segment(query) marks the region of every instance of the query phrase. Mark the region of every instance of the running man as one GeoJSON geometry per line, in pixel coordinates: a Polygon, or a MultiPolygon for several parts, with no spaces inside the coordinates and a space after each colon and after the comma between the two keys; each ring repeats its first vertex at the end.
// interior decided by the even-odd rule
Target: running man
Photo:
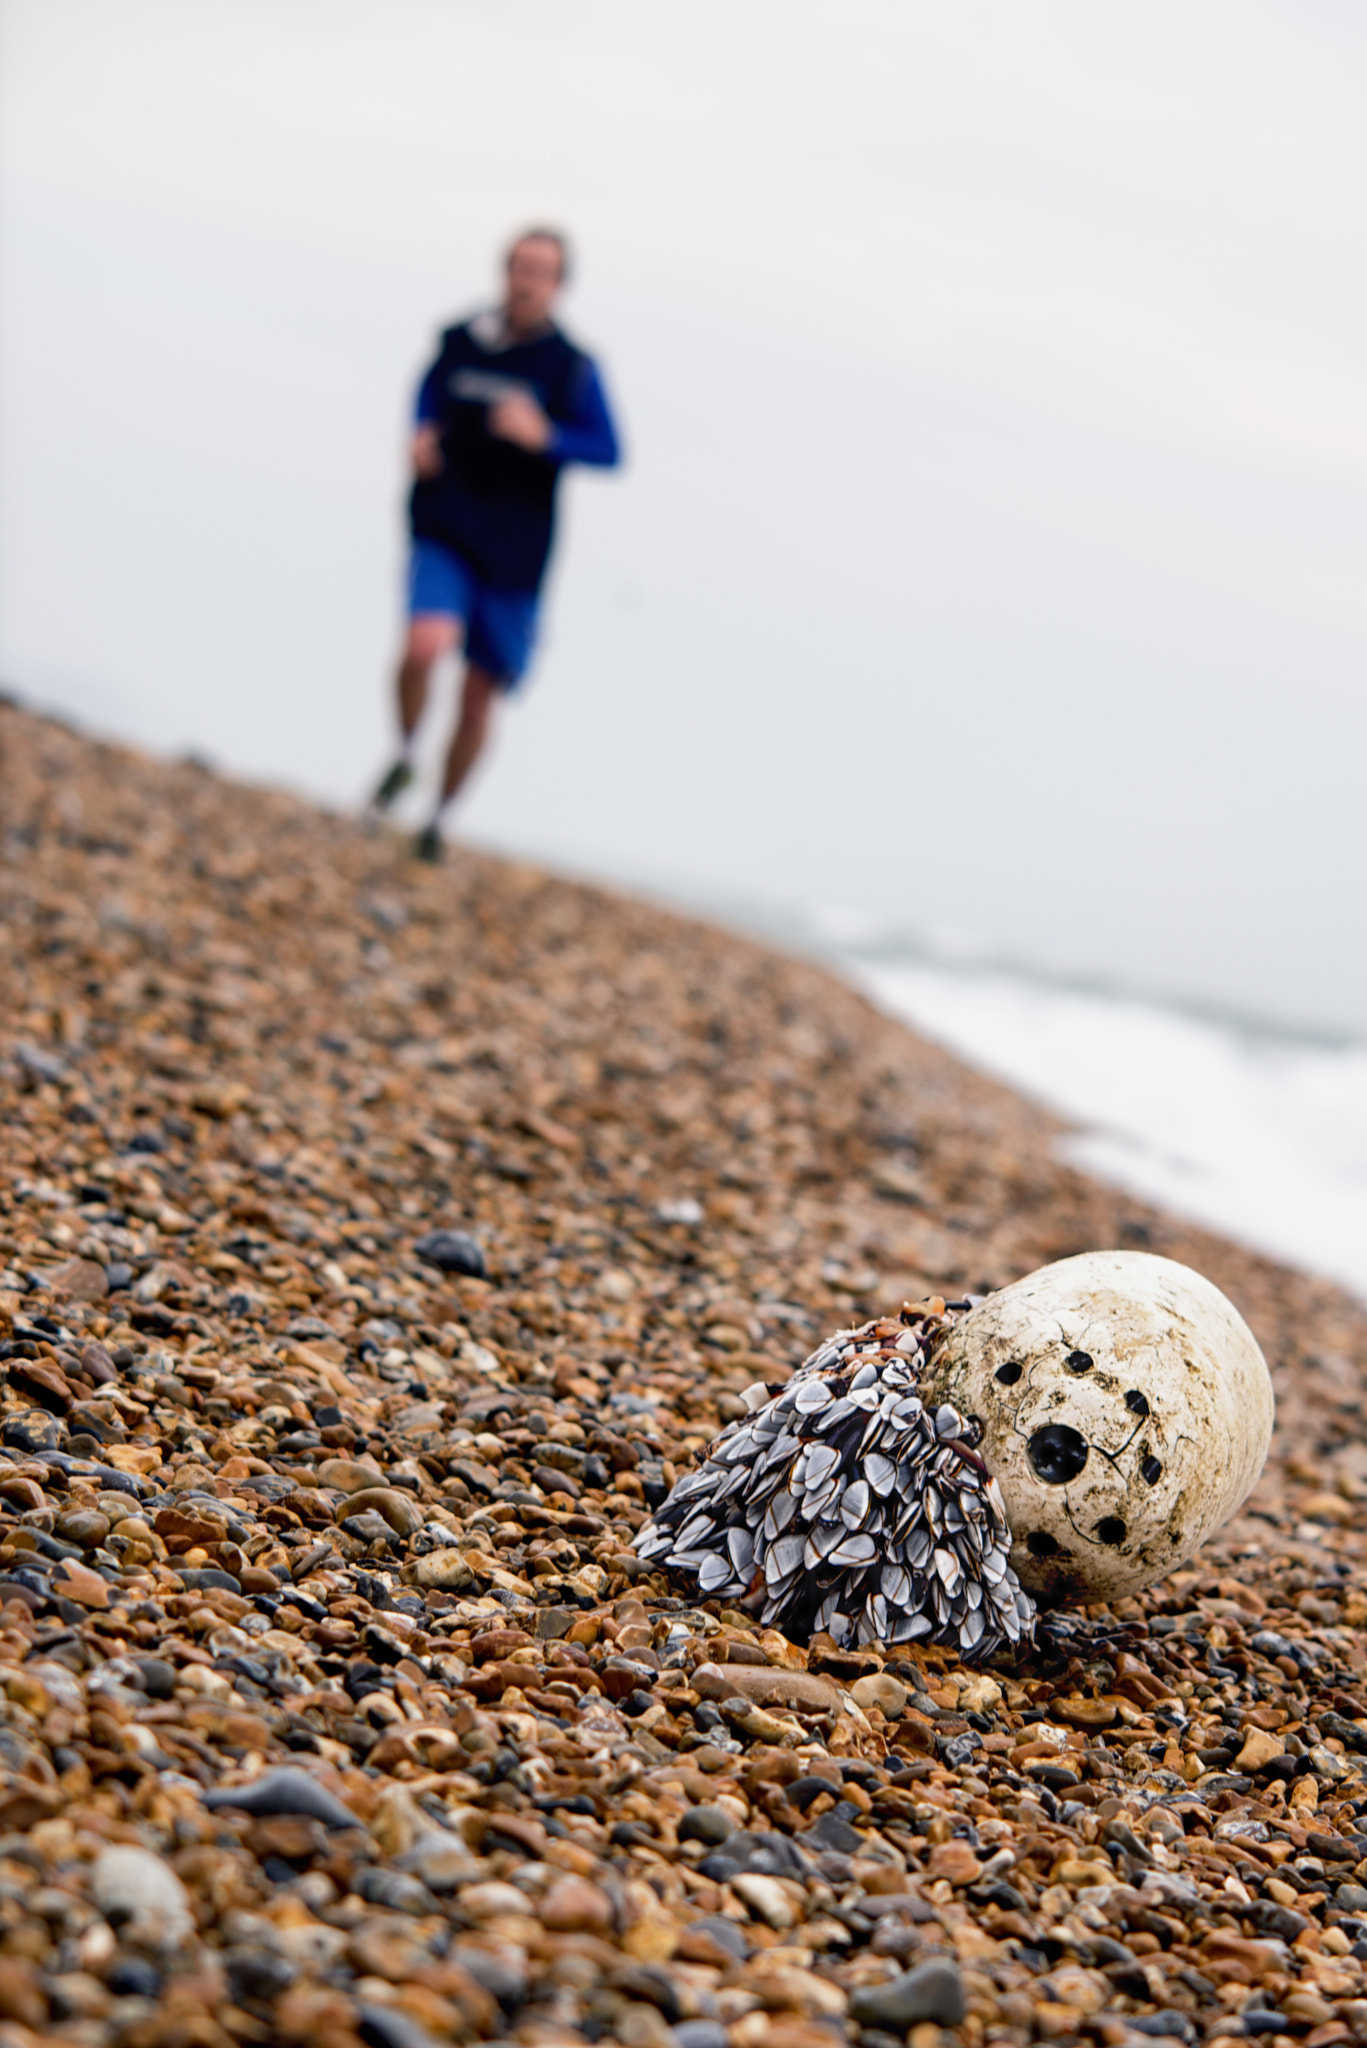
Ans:
{"type": "Polygon", "coordinates": [[[562,468],[573,461],[611,469],[620,460],[617,436],[596,364],[557,327],[551,314],[568,273],[568,246],[559,231],[537,227],[520,235],[507,251],[503,304],[448,329],[419,390],[413,439],[407,635],[396,680],[402,751],[375,791],[374,806],[386,810],[413,778],[412,754],[433,667],[446,653],[464,645],[465,665],[458,722],[447,753],[438,805],[414,846],[419,859],[440,860],[444,817],[487,742],[496,696],[512,694],[526,674],[536,634],[539,596],[553,542],[557,483],[562,468]]]}

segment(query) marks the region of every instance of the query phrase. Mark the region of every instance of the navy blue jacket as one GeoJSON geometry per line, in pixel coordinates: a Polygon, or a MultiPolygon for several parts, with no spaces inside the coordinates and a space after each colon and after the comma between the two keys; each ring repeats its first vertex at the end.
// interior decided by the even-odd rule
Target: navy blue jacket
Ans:
{"type": "Polygon", "coordinates": [[[439,431],[444,462],[440,476],[415,482],[408,502],[413,536],[437,541],[457,552],[490,588],[534,593],[543,578],[554,535],[557,482],[563,466],[574,461],[610,468],[620,459],[617,437],[595,363],[556,327],[527,341],[505,341],[500,316],[486,313],[447,329],[418,394],[417,417],[439,431]],[[489,407],[517,390],[533,395],[553,424],[552,438],[545,452],[529,452],[489,432],[489,407]]]}

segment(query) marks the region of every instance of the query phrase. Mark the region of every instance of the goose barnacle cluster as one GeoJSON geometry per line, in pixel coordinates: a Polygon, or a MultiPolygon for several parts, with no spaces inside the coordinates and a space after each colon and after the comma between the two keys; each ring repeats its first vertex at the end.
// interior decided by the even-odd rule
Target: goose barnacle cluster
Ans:
{"type": "Polygon", "coordinates": [[[635,1541],[643,1560],[696,1578],[700,1594],[740,1600],[763,1621],[799,1638],[824,1630],[840,1645],[876,1641],[941,1643],[975,1659],[1030,1632],[1035,1610],[1008,1563],[1011,1539],[1000,1491],[974,1448],[976,1431],[951,1404],[927,1407],[918,1391],[926,1363],[942,1336],[970,1306],[936,1299],[831,1336],[771,1399],[758,1387],[750,1414],[725,1429],[700,1467],[678,1483],[635,1541]]]}

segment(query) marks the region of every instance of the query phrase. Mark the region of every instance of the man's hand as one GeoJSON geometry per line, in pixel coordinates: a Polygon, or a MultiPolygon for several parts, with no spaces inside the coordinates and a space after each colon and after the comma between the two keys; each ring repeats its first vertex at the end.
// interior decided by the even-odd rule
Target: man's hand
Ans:
{"type": "Polygon", "coordinates": [[[438,430],[428,422],[418,426],[413,436],[411,448],[411,463],[414,476],[428,481],[440,474],[445,466],[438,430]]]}
{"type": "Polygon", "coordinates": [[[514,393],[491,407],[488,422],[490,434],[509,441],[530,452],[543,452],[549,445],[553,432],[552,423],[531,394],[514,393]]]}

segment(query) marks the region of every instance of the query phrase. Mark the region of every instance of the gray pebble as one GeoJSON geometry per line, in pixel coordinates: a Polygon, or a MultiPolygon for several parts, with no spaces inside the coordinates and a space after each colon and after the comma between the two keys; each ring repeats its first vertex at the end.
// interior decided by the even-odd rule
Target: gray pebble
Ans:
{"type": "Polygon", "coordinates": [[[432,1892],[449,1892],[460,1884],[484,1875],[484,1866],[472,1854],[460,1836],[448,1831],[437,1830],[423,1836],[396,1860],[401,1871],[410,1873],[432,1892]]]}
{"type": "Polygon", "coordinates": [[[961,2024],[967,2007],[959,1966],[946,1959],[933,1959],[889,1982],[861,1987],[852,1994],[851,2015],[861,2026],[882,2027],[901,2032],[916,2024],[929,2021],[949,2028],[961,2024]]]}
{"type": "Polygon", "coordinates": [[[149,1697],[158,1700],[169,1700],[174,1696],[176,1677],[175,1668],[164,1660],[150,1657],[141,1657],[133,1660],[142,1678],[144,1688],[149,1697]]]}
{"type": "Polygon", "coordinates": [[[726,2028],[719,2022],[702,2018],[682,2021],[673,2028],[673,2038],[677,2048],[727,2048],[728,2036],[726,2028]]]}
{"type": "Polygon", "coordinates": [[[416,2020],[397,2008],[362,2003],[359,2008],[359,2033],[368,2048],[440,2048],[434,2036],[416,2020]]]}
{"type": "Polygon", "coordinates": [[[211,1809],[230,1807],[255,1816],[297,1814],[313,1818],[332,1828],[359,1828],[362,1824],[354,1813],[302,1769],[285,1767],[269,1772],[247,1785],[210,1789],[201,1794],[204,1804],[211,1809]]]}
{"type": "Polygon", "coordinates": [[[720,1854],[734,1861],[739,1870],[761,1875],[804,1878],[812,1868],[811,1861],[791,1838],[779,1832],[756,1833],[748,1831],[733,1832],[720,1854]]]}
{"type": "Polygon", "coordinates": [[[831,1810],[819,1817],[804,1834],[804,1845],[838,1853],[850,1857],[862,1853],[865,1844],[861,1836],[848,1822],[831,1810]]]}
{"type": "Polygon", "coordinates": [[[437,1901],[424,1883],[410,1875],[376,1866],[362,1870],[355,1882],[356,1891],[366,1902],[394,1911],[418,1916],[437,1911],[437,1901]]]}
{"type": "Polygon", "coordinates": [[[233,1998],[238,2005],[273,2002],[293,1981],[297,1973],[293,1964],[282,1954],[264,1947],[244,1946],[230,1949],[224,1957],[233,1998]]]}
{"type": "Polygon", "coordinates": [[[347,1518],[341,1525],[343,1534],[368,1545],[378,1541],[393,1545],[397,1543],[396,1533],[386,1519],[374,1509],[367,1509],[361,1513],[347,1518]]]}
{"type": "Polygon", "coordinates": [[[448,1951],[447,1960],[463,1969],[506,2008],[518,2005],[526,1999],[528,1987],[528,1971],[526,1965],[516,1960],[519,1953],[516,1949],[505,1949],[497,1953],[482,1948],[457,1944],[448,1951]]]}
{"type": "Polygon", "coordinates": [[[708,1934],[721,1947],[743,1962],[751,1952],[751,1945],[742,1927],[736,1922],[719,1915],[707,1915],[693,1923],[695,1931],[708,1934]]]}
{"type": "Polygon", "coordinates": [[[185,1591],[218,1590],[241,1595],[241,1582],[234,1576],[215,1567],[200,1568],[181,1568],[177,1574],[185,1591]]]}
{"type": "Polygon", "coordinates": [[[693,1807],[677,1823],[677,1836],[680,1841],[695,1841],[716,1845],[726,1842],[736,1831],[735,1822],[718,1806],[705,1804],[693,1807]]]}
{"type": "Polygon", "coordinates": [[[478,1242],[466,1233],[437,1229],[426,1234],[415,1243],[413,1249],[419,1258],[445,1272],[453,1272],[470,1277],[483,1278],[486,1273],[484,1255],[478,1242]]]}

